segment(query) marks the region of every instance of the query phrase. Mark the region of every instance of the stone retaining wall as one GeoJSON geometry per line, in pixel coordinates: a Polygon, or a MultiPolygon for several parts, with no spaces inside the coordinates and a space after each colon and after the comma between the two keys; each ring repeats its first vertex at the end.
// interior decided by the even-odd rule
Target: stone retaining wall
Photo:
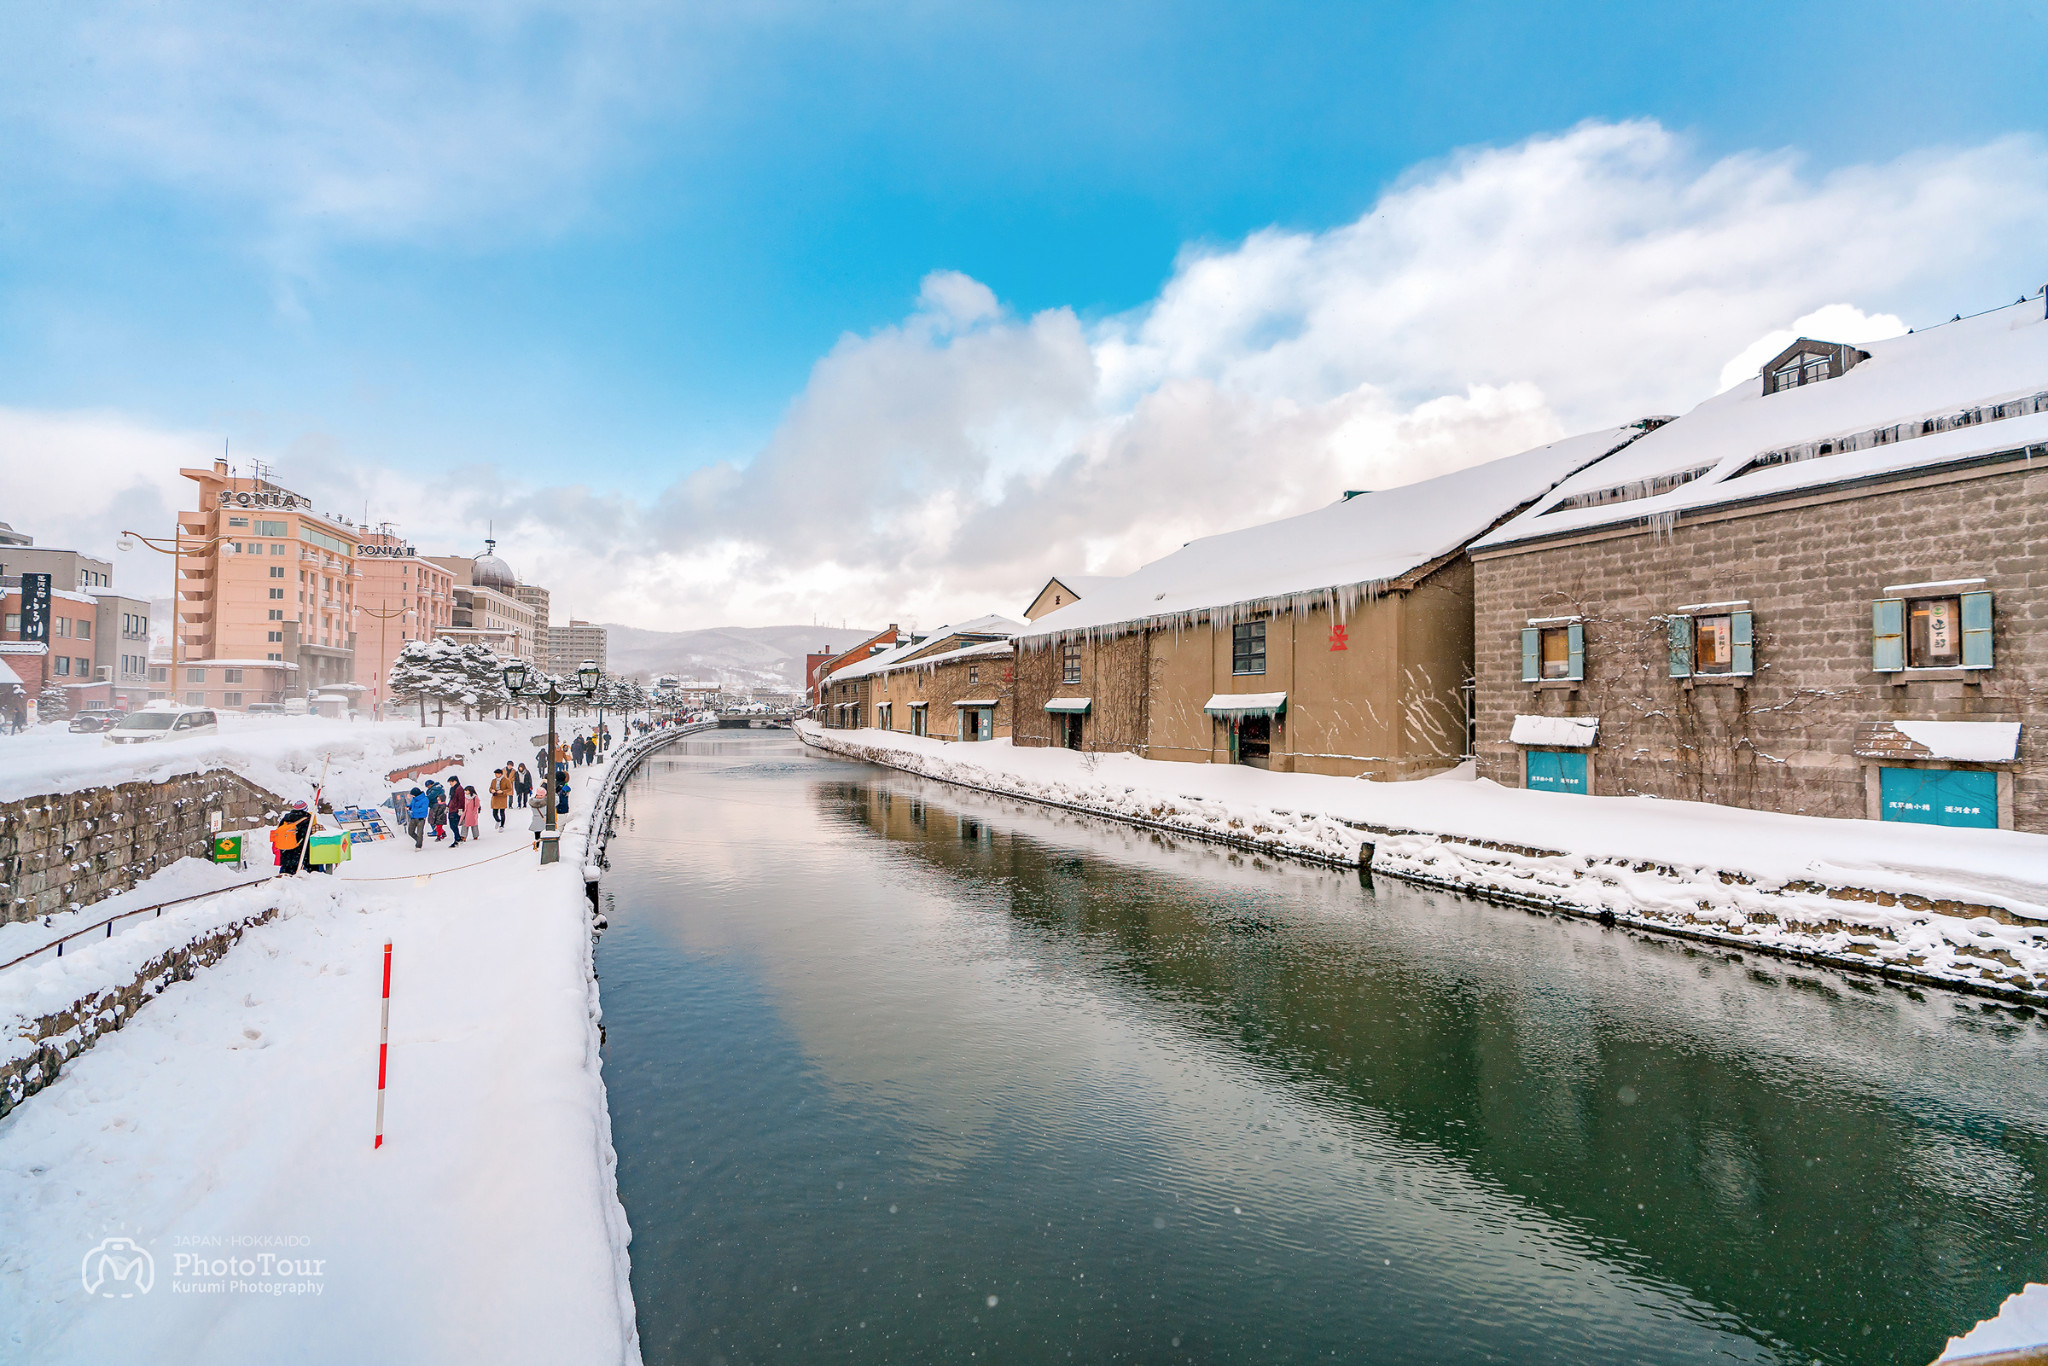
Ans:
{"type": "MultiPolygon", "coordinates": [[[[206,856],[211,848],[210,813],[221,812],[225,831],[243,830],[275,820],[286,807],[285,800],[225,769],[156,782],[139,781],[63,794],[42,795],[0,805],[0,922],[26,920],[118,894],[180,858],[206,856]]],[[[251,850],[251,857],[268,858],[268,849],[251,850]]]]}

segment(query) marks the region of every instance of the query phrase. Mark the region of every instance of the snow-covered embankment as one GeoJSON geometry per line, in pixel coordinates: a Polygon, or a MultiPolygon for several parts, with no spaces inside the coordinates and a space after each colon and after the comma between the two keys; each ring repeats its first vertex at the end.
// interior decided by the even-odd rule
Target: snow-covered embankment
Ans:
{"type": "MultiPolygon", "coordinates": [[[[580,770],[560,866],[537,868],[521,818],[458,848],[400,840],[362,847],[337,876],[271,883],[210,898],[107,939],[87,938],[0,975],[0,1013],[18,1025],[56,1001],[126,980],[174,939],[252,910],[277,910],[215,964],[178,983],[67,1066],[59,1080],[0,1121],[0,1358],[58,1362],[142,1359],[167,1362],[390,1361],[632,1362],[638,1355],[599,1051],[598,1007],[581,870],[586,770],[580,770]],[[149,1254],[154,1283],[145,1294],[85,1285],[80,1263],[107,1238],[128,1238],[149,1254]],[[394,945],[386,1144],[372,1150],[382,949],[394,945]]],[[[444,729],[317,722],[223,736],[226,758],[289,797],[307,796],[321,769],[337,804],[374,803],[386,793],[385,772],[440,754],[465,756],[459,772],[480,789],[498,763],[532,758],[533,722],[452,724],[444,729]]],[[[106,782],[105,761],[93,752],[84,781],[106,782]]],[[[136,758],[161,767],[174,761],[160,751],[136,758]]]]}
{"type": "Polygon", "coordinates": [[[1454,774],[1411,783],[1383,783],[1011,745],[1007,740],[968,745],[873,730],[837,731],[802,722],[797,731],[806,744],[946,781],[1266,851],[1356,866],[1365,852],[1375,873],[1690,937],[1910,980],[2048,1002],[2048,836],[1780,815],[1698,803],[1534,793],[1454,774]]]}

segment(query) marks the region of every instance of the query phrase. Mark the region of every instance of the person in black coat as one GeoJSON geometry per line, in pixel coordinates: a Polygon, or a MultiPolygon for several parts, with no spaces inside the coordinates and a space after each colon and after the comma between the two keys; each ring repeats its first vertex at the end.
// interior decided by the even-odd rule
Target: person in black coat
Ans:
{"type": "Polygon", "coordinates": [[[280,874],[286,876],[296,875],[307,852],[314,819],[305,801],[298,801],[279,824],[295,827],[296,841],[291,848],[280,850],[280,874]]]}

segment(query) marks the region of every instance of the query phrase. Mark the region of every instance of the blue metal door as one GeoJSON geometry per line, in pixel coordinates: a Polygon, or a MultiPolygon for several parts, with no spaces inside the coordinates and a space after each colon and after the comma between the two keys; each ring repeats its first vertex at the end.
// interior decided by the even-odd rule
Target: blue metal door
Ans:
{"type": "Polygon", "coordinates": [[[1970,828],[1998,828],[1996,773],[1985,771],[1884,768],[1880,770],[1881,819],[1970,828]]]}
{"type": "Polygon", "coordinates": [[[1587,759],[1585,753],[1576,751],[1560,752],[1531,750],[1525,753],[1525,784],[1531,790],[1550,791],[1583,794],[1587,791],[1587,759]]]}

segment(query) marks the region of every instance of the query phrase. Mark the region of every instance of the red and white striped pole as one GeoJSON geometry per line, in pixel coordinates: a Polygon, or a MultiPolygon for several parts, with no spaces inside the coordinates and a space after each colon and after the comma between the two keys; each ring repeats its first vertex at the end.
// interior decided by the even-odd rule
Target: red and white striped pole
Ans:
{"type": "Polygon", "coordinates": [[[381,1148],[383,1140],[384,1107],[388,1056],[388,1037],[392,944],[387,940],[383,954],[382,1012],[380,1026],[380,1034],[376,1115],[376,1133],[373,1148],[381,1148]]]}

